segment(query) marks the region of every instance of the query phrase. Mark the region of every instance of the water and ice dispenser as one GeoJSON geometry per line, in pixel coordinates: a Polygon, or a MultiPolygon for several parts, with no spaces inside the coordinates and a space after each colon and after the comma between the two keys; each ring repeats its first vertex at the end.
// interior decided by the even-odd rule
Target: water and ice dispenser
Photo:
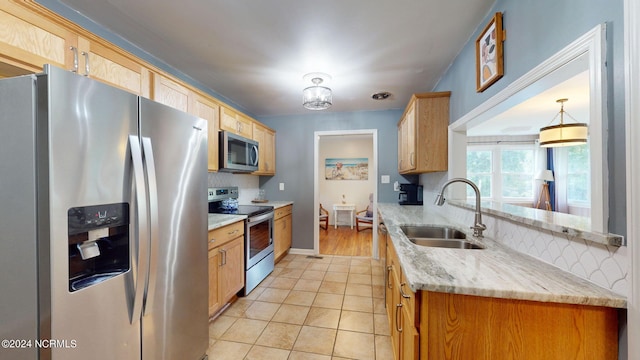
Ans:
{"type": "Polygon", "coordinates": [[[98,283],[128,271],[130,267],[129,204],[125,203],[110,204],[69,208],[68,213],[68,244],[69,266],[69,291],[73,292],[98,283]]]}

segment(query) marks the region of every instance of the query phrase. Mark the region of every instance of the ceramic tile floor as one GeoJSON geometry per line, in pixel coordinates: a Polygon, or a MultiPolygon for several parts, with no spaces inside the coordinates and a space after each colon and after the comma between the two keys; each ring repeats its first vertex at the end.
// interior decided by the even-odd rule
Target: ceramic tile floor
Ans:
{"type": "Polygon", "coordinates": [[[209,325],[210,342],[208,354],[211,360],[239,360],[243,359],[294,360],[382,359],[386,360],[393,359],[389,328],[384,305],[384,265],[379,261],[364,257],[324,256],[320,259],[289,254],[276,265],[274,272],[259,285],[249,296],[239,299],[209,325]]]}

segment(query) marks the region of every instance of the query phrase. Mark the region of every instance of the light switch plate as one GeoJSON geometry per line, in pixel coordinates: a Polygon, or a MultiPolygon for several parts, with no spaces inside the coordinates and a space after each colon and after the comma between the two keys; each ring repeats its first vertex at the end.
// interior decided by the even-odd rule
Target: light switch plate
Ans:
{"type": "Polygon", "coordinates": [[[284,191],[284,183],[279,183],[279,189],[280,191],[284,191]]]}
{"type": "Polygon", "coordinates": [[[385,184],[390,182],[390,176],[388,175],[382,175],[381,178],[381,183],[385,184]]]}

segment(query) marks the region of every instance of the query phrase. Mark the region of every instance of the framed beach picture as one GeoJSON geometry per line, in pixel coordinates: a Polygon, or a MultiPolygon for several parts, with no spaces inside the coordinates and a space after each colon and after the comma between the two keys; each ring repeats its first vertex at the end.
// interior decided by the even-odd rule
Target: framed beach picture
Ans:
{"type": "Polygon", "coordinates": [[[497,12],[481,33],[476,41],[476,80],[477,92],[482,92],[503,76],[504,72],[503,67],[503,46],[504,36],[502,25],[502,13],[497,12]]]}
{"type": "Polygon", "coordinates": [[[368,180],[368,158],[325,158],[325,180],[368,180]]]}

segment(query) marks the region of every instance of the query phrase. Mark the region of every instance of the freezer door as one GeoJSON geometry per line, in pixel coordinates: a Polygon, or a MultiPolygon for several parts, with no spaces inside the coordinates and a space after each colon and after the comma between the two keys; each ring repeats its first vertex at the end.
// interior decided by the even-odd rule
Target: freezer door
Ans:
{"type": "Polygon", "coordinates": [[[208,344],[208,321],[207,222],[208,207],[207,200],[207,121],[140,97],[140,131],[149,183],[151,212],[157,211],[158,221],[151,221],[151,248],[149,284],[142,320],[143,343],[142,352],[144,360],[199,360],[204,357],[208,344]],[[157,188],[157,199],[153,199],[154,177],[157,188]]]}
{"type": "MultiPolygon", "coordinates": [[[[46,270],[40,275],[51,279],[51,298],[42,300],[41,307],[42,321],[46,321],[50,315],[50,333],[47,338],[57,342],[50,350],[52,360],[116,359],[121,360],[135,360],[141,358],[140,319],[130,324],[135,280],[131,270],[76,291],[70,291],[69,276],[78,269],[69,267],[71,262],[81,266],[104,255],[112,245],[105,241],[99,245],[100,255],[94,258],[69,260],[77,247],[73,241],[86,241],[87,237],[71,239],[70,232],[73,209],[88,208],[103,204],[129,204],[129,213],[137,214],[137,204],[132,200],[131,157],[129,153],[129,134],[138,134],[138,109],[137,96],[84,77],[46,65],[45,74],[38,79],[38,143],[41,150],[38,183],[39,200],[43,205],[40,219],[50,220],[42,223],[43,229],[40,241],[50,247],[50,271],[46,270]]],[[[103,238],[123,229],[106,226],[89,237],[103,238]]],[[[135,239],[137,232],[137,219],[131,217],[128,237],[135,239]]],[[[104,209],[95,214],[97,221],[104,220],[104,209]]],[[[135,262],[126,260],[120,263],[135,268],[135,262]]],[[[95,248],[90,248],[88,256],[94,255],[95,248]]],[[[135,254],[136,249],[132,247],[130,252],[135,254]]]]}
{"type": "MultiPolygon", "coordinates": [[[[38,337],[38,312],[37,251],[36,241],[37,237],[36,196],[36,159],[35,146],[36,120],[35,76],[22,77],[0,80],[0,143],[2,147],[0,151],[0,294],[0,340],[11,339],[34,339],[38,337]]],[[[37,359],[38,351],[35,347],[19,346],[0,346],[0,359],[29,360],[37,359]]]]}

